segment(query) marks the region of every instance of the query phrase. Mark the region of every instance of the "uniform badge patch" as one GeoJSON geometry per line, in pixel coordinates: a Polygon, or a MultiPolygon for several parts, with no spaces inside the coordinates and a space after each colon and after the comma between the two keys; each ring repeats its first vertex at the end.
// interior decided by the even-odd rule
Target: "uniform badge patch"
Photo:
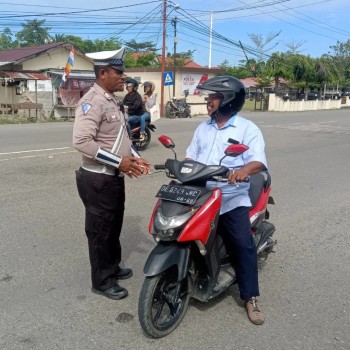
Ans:
{"type": "Polygon", "coordinates": [[[88,103],[82,103],[81,108],[82,106],[82,110],[84,114],[85,115],[86,115],[88,111],[92,108],[92,105],[88,103]]]}
{"type": "Polygon", "coordinates": [[[104,96],[109,100],[113,99],[112,98],[110,94],[106,92],[105,91],[104,96]]]}

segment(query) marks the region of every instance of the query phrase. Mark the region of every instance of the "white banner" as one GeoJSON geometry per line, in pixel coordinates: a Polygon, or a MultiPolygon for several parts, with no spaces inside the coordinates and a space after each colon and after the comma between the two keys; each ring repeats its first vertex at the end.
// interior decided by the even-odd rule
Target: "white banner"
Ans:
{"type": "Polygon", "coordinates": [[[208,79],[208,75],[206,74],[182,74],[182,89],[181,93],[183,94],[184,89],[185,90],[189,90],[189,95],[195,95],[199,94],[199,90],[195,89],[197,85],[201,84],[208,79]]]}
{"type": "MultiPolygon", "coordinates": [[[[37,90],[38,92],[43,91],[49,92],[52,91],[52,84],[51,80],[37,80],[37,90]]],[[[35,81],[33,80],[28,80],[27,83],[27,87],[28,87],[30,92],[35,92],[35,81]]]]}
{"type": "Polygon", "coordinates": [[[150,110],[151,120],[151,122],[153,122],[159,119],[160,117],[160,115],[159,104],[155,104],[150,110]]]}

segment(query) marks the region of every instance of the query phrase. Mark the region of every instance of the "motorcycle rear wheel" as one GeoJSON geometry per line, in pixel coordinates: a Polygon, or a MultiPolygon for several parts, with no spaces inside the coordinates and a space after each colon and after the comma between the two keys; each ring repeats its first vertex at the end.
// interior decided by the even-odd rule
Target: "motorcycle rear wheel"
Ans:
{"type": "Polygon", "coordinates": [[[167,103],[165,107],[165,115],[167,118],[171,118],[172,119],[176,117],[176,112],[170,104],[171,103],[167,103]]]}
{"type": "Polygon", "coordinates": [[[178,284],[177,279],[177,269],[169,269],[164,272],[155,276],[145,278],[140,294],[138,307],[139,321],[144,332],[151,338],[161,338],[171,333],[180,324],[186,313],[190,297],[190,278],[188,277],[181,282],[181,291],[178,300],[173,300],[176,290],[178,284]]]}
{"type": "MultiPolygon", "coordinates": [[[[150,130],[146,127],[145,132],[145,137],[143,141],[137,141],[139,140],[132,141],[135,147],[138,151],[142,151],[146,149],[149,145],[151,140],[151,134],[150,130]]],[[[138,138],[140,137],[139,133],[138,135],[134,135],[138,138]]]]}

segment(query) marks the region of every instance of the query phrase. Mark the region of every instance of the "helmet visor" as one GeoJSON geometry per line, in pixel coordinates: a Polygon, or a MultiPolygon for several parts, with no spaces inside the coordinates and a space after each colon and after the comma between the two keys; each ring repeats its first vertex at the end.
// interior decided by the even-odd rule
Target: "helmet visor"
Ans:
{"type": "Polygon", "coordinates": [[[218,99],[222,99],[223,97],[224,96],[220,93],[214,91],[208,90],[200,90],[200,96],[203,96],[206,101],[211,100],[218,99]]]}

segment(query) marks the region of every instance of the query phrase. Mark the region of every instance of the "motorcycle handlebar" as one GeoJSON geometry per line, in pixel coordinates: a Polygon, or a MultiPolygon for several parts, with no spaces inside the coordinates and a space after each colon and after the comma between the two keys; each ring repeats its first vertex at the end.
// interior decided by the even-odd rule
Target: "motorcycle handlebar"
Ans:
{"type": "MultiPolygon", "coordinates": [[[[227,174],[226,176],[216,176],[212,177],[213,180],[219,182],[227,182],[228,180],[227,174]]],[[[243,181],[238,181],[235,183],[241,183],[239,182],[248,183],[250,182],[250,177],[247,178],[243,181]]]]}
{"type": "Polygon", "coordinates": [[[166,168],[164,164],[155,164],[154,167],[155,170],[165,170],[166,168]]]}
{"type": "MultiPolygon", "coordinates": [[[[227,182],[228,178],[228,172],[226,175],[222,176],[214,176],[213,175],[212,180],[219,182],[227,182]]],[[[164,164],[155,164],[154,167],[155,170],[165,170],[166,168],[164,164]]],[[[239,181],[242,182],[246,183],[250,182],[250,176],[243,181],[239,181]]],[[[239,183],[238,181],[237,183],[239,183]]]]}

